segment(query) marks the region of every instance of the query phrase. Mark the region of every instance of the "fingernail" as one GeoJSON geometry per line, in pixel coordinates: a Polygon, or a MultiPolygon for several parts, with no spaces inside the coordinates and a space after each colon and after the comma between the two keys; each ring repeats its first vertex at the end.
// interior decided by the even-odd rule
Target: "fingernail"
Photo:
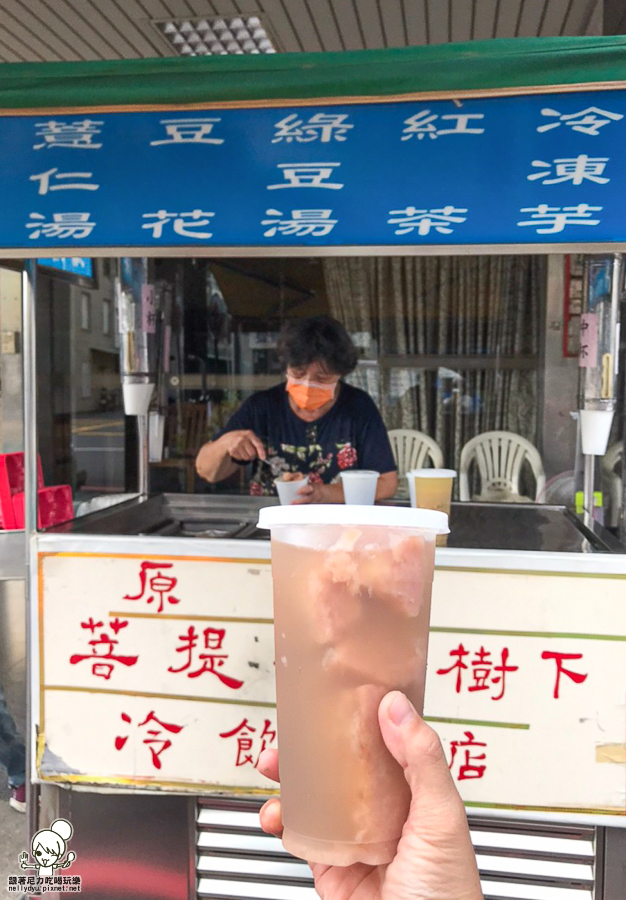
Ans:
{"type": "Polygon", "coordinates": [[[401,726],[406,724],[415,717],[416,712],[413,706],[404,694],[398,692],[389,709],[389,717],[396,726],[401,726]]]}

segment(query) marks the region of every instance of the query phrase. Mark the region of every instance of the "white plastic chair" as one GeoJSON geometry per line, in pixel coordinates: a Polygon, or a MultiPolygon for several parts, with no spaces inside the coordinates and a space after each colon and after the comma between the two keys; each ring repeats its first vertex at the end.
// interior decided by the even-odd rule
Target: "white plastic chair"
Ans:
{"type": "Polygon", "coordinates": [[[619,517],[619,513],[622,503],[622,476],[615,471],[618,466],[622,463],[623,451],[621,443],[616,443],[608,449],[601,462],[602,472],[608,484],[608,491],[610,499],[609,515],[607,524],[614,526],[618,525],[619,517]]]}
{"type": "Polygon", "coordinates": [[[389,431],[388,434],[396,463],[398,467],[398,475],[399,483],[397,496],[408,496],[408,489],[405,478],[407,471],[426,467],[429,461],[434,468],[443,468],[443,453],[436,441],[426,434],[416,430],[408,429],[395,429],[389,431]]]}
{"type": "Polygon", "coordinates": [[[539,497],[545,486],[545,475],[540,455],[537,449],[526,439],[517,434],[505,431],[491,431],[479,435],[467,442],[461,451],[459,492],[461,501],[470,501],[470,494],[468,474],[471,463],[477,463],[481,483],[480,500],[492,501],[514,502],[526,499],[520,493],[520,474],[523,463],[527,461],[531,468],[536,482],[535,501],[539,497]]]}

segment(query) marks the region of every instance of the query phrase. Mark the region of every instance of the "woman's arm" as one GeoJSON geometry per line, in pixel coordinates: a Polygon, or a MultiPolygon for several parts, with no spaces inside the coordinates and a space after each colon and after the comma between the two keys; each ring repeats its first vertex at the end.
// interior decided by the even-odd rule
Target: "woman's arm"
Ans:
{"type": "Polygon", "coordinates": [[[383,500],[394,496],[398,488],[398,477],[396,471],[390,471],[380,475],[377,486],[376,495],[376,500],[383,500]]]}
{"type": "Polygon", "coordinates": [[[222,481],[238,470],[237,461],[248,462],[258,458],[265,459],[266,453],[262,442],[252,430],[234,430],[226,433],[217,439],[204,445],[200,450],[196,458],[196,470],[200,476],[210,483],[222,481]]]}

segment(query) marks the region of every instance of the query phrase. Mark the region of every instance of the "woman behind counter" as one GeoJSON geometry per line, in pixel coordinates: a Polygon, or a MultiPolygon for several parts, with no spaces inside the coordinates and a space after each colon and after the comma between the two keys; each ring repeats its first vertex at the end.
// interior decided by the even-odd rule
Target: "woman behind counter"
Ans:
{"type": "Polygon", "coordinates": [[[343,324],[325,315],[286,322],[279,335],[278,356],[286,373],[286,381],[249,397],[229,420],[223,431],[199,450],[196,462],[198,474],[212,484],[232,476],[242,464],[254,463],[249,492],[254,495],[275,495],[274,479],[287,472],[308,475],[308,484],[300,489],[298,503],[342,503],[344,499],[339,472],[350,468],[375,470],[381,473],[378,483],[376,500],[392,497],[398,485],[396,466],[385,426],[373,401],[367,393],[342,381],[356,367],[358,353],[343,324]]]}

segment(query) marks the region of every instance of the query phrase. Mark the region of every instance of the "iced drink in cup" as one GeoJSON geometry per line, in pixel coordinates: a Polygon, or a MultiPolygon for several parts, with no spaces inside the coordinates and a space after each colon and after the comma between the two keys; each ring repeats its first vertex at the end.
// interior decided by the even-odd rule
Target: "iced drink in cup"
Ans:
{"type": "Polygon", "coordinates": [[[283,842],[288,852],[311,861],[343,866],[358,862],[376,865],[391,862],[407,815],[410,795],[403,771],[384,745],[377,720],[378,705],[388,690],[404,690],[419,711],[423,706],[431,590],[436,536],[447,531],[447,516],[435,511],[392,507],[311,505],[263,508],[260,512],[259,527],[271,529],[275,619],[277,704],[284,831],[283,842]]]}
{"type": "MultiPolygon", "coordinates": [[[[438,510],[444,512],[449,518],[450,512],[453,481],[457,474],[456,470],[431,468],[413,470],[410,475],[413,481],[412,504],[419,508],[438,510]]],[[[442,534],[437,540],[437,545],[445,545],[447,541],[447,534],[442,534]]]]}
{"type": "Polygon", "coordinates": [[[274,481],[281,505],[289,505],[298,499],[298,493],[304,486],[308,484],[308,476],[305,476],[301,473],[285,473],[274,481]]]}

